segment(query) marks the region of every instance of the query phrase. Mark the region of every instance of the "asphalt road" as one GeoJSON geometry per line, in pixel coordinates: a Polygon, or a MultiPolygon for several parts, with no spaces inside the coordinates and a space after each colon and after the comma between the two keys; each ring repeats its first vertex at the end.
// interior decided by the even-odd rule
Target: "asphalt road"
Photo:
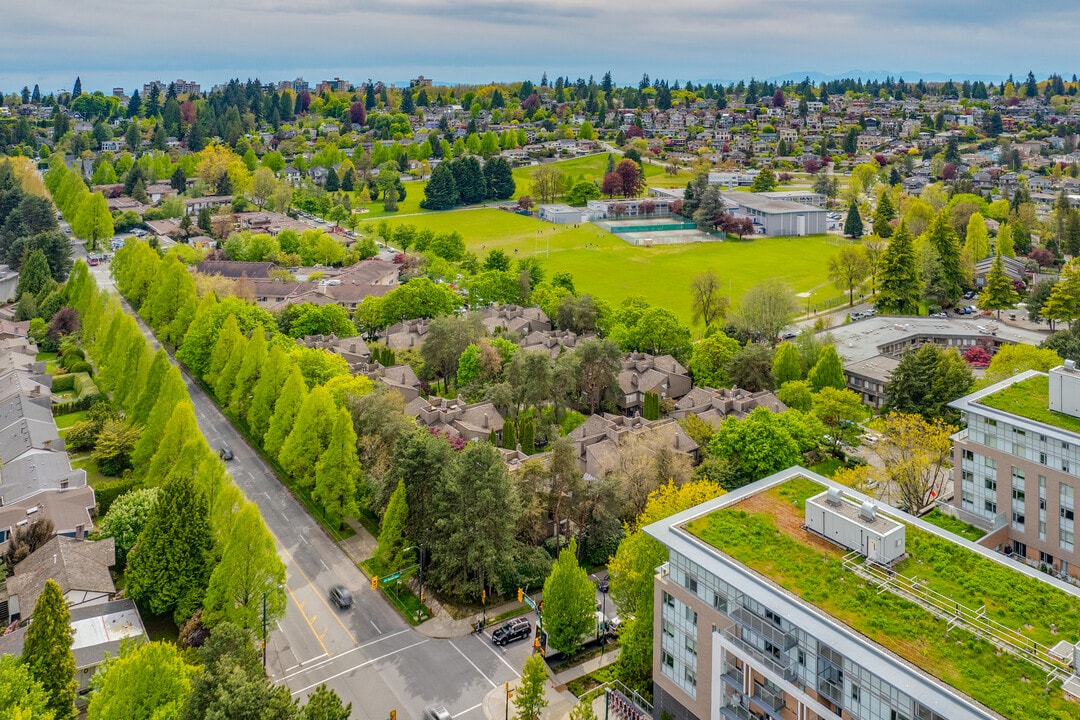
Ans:
{"type": "MultiPolygon", "coordinates": [[[[386,720],[393,708],[400,720],[419,719],[425,706],[443,703],[456,719],[481,720],[481,701],[490,690],[518,677],[532,644],[524,641],[499,649],[490,642],[490,628],[483,636],[471,635],[451,640],[431,639],[411,628],[381,596],[371,590],[368,580],[283,486],[212,401],[190,378],[185,377],[201,431],[213,449],[227,443],[235,455],[226,467],[247,498],[256,503],[276,541],[279,552],[287,567],[287,607],[285,617],[270,630],[267,646],[267,670],[273,681],[285,684],[300,701],[321,683],[335,690],[344,701],[352,704],[352,718],[367,720],[386,720]],[[342,583],[354,593],[354,607],[341,612],[326,597],[330,585],[342,583]]],[[[90,269],[102,288],[113,286],[107,263],[90,269]]],[[[73,255],[86,258],[84,247],[78,244],[73,255]]],[[[144,333],[156,344],[148,328],[139,321],[144,333]]]]}

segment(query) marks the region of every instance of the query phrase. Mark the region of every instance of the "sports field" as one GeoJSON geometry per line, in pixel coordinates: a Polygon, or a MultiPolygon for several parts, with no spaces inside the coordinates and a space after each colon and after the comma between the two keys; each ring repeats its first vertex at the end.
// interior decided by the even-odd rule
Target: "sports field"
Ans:
{"type": "MultiPolygon", "coordinates": [[[[685,322],[690,322],[690,278],[708,268],[718,272],[735,302],[744,291],[767,277],[782,278],[796,292],[806,292],[827,283],[826,262],[844,241],[834,236],[816,236],[792,239],[759,237],[743,241],[656,246],[649,248],[631,246],[615,236],[587,223],[577,227],[553,224],[495,209],[473,209],[391,218],[390,223],[407,223],[439,232],[457,230],[463,235],[468,249],[482,259],[488,250],[499,248],[512,257],[540,256],[549,272],[568,271],[573,273],[578,291],[591,293],[614,304],[631,295],[645,295],[652,304],[669,309],[685,322]]],[[[837,293],[829,286],[826,291],[831,295],[837,293]]]]}

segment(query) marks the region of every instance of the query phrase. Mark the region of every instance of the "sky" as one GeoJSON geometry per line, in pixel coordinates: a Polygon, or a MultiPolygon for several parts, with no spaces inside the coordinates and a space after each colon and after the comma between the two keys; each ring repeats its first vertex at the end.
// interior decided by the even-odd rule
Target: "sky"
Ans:
{"type": "Polygon", "coordinates": [[[1038,4],[1004,0],[619,0],[83,0],[4,0],[0,20],[0,91],[10,93],[38,83],[44,93],[71,88],[78,74],[86,91],[124,87],[128,93],[150,80],[192,79],[207,89],[232,77],[256,77],[264,82],[301,77],[314,84],[337,76],[356,84],[370,79],[399,84],[422,74],[439,84],[538,81],[541,76],[599,77],[610,70],[617,85],[636,84],[645,72],[653,79],[705,81],[776,78],[816,73],[831,77],[862,76],[886,72],[909,79],[1000,79],[1033,71],[1040,80],[1054,71],[1070,78],[1075,71],[1075,31],[1080,25],[1080,4],[1072,0],[1044,0],[1038,4]]]}

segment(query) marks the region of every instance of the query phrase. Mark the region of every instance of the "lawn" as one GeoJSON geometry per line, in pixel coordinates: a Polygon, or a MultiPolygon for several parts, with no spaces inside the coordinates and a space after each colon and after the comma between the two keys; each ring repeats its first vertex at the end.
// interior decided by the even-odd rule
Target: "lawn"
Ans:
{"type": "MultiPolygon", "coordinates": [[[[607,165],[607,152],[595,154],[552,163],[563,172],[568,188],[581,181],[595,181],[598,185],[602,183],[607,165]]],[[[689,172],[684,170],[673,176],[666,174],[665,166],[649,163],[644,163],[644,172],[648,185],[656,187],[684,187],[694,176],[689,172]]],[[[539,166],[518,167],[512,171],[516,186],[515,198],[525,195],[531,195],[535,202],[539,200],[532,191],[532,174],[539,166]]],[[[614,157],[616,164],[623,158],[616,153],[614,157]]]]}
{"type": "Polygon", "coordinates": [[[973,542],[977,541],[986,535],[986,532],[975,526],[964,522],[962,520],[946,514],[936,508],[929,513],[921,518],[923,520],[973,542]]]}
{"type": "Polygon", "coordinates": [[[56,416],[55,419],[56,425],[58,429],[66,429],[78,422],[85,420],[87,416],[87,411],[78,411],[56,416]]]}
{"type": "Polygon", "coordinates": [[[1049,398],[1048,375],[1039,375],[1014,383],[999,391],[980,399],[977,403],[1073,432],[1080,432],[1080,419],[1049,409],[1049,398]]]}
{"type": "Polygon", "coordinates": [[[616,304],[630,295],[645,295],[652,304],[668,309],[686,323],[690,318],[690,277],[707,269],[716,270],[732,300],[737,300],[748,288],[766,278],[781,278],[796,292],[806,292],[825,282],[827,259],[838,250],[836,236],[814,236],[794,239],[757,237],[753,240],[644,247],[633,246],[593,225],[555,225],[496,209],[471,209],[421,215],[396,220],[441,232],[457,229],[464,237],[468,249],[482,258],[490,250],[499,248],[512,257],[540,256],[549,272],[569,271],[573,274],[576,288],[616,304]]]}
{"type": "MultiPolygon", "coordinates": [[[[1039,669],[954,626],[943,639],[941,622],[927,611],[896,594],[878,592],[842,566],[844,551],[821,540],[790,535],[790,528],[798,526],[806,498],[822,490],[820,485],[800,478],[693,521],[687,525],[688,531],[823,610],[842,622],[1006,717],[1022,720],[1048,718],[1080,718],[1080,706],[1064,699],[1059,687],[1052,686],[1049,695],[1043,691],[1043,673],[1039,669]]],[[[975,608],[985,603],[987,615],[1039,641],[1077,640],[1068,633],[1054,635],[1053,623],[1074,633],[1080,614],[1080,601],[1067,594],[910,526],[906,531],[910,557],[896,568],[898,573],[917,577],[935,590],[975,608]]]]}
{"type": "Polygon", "coordinates": [[[92,460],[88,454],[72,459],[71,466],[76,469],[82,469],[86,472],[87,478],[87,483],[92,487],[97,487],[101,484],[111,482],[116,480],[116,478],[110,478],[103,475],[98,468],[97,463],[92,460]]]}

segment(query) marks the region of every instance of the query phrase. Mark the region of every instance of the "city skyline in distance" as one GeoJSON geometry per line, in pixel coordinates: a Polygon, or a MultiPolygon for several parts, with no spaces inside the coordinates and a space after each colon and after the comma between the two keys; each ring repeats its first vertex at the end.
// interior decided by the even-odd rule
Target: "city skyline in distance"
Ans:
{"type": "Polygon", "coordinates": [[[191,0],[182,6],[163,7],[131,0],[71,4],[62,0],[43,0],[6,7],[6,40],[0,51],[0,89],[9,93],[37,83],[44,94],[70,88],[77,74],[88,91],[125,87],[128,92],[151,80],[189,79],[205,89],[234,77],[272,82],[302,76],[312,84],[337,75],[355,84],[371,79],[400,83],[422,74],[441,84],[536,81],[542,76],[599,77],[610,69],[617,85],[637,84],[643,73],[668,80],[715,81],[852,77],[939,81],[947,78],[997,80],[1033,71],[1039,80],[1054,72],[1070,78],[1073,72],[1072,29],[1080,25],[1080,5],[1052,0],[1035,9],[996,0],[980,3],[964,0],[945,5],[919,0],[882,6],[848,0],[821,0],[813,5],[785,0],[764,5],[750,0],[676,0],[661,7],[637,0],[621,3],[617,14],[599,0],[532,2],[413,0],[358,6],[355,0],[267,0],[256,10],[235,0],[191,0]],[[860,72],[858,67],[885,68],[860,72]]]}

